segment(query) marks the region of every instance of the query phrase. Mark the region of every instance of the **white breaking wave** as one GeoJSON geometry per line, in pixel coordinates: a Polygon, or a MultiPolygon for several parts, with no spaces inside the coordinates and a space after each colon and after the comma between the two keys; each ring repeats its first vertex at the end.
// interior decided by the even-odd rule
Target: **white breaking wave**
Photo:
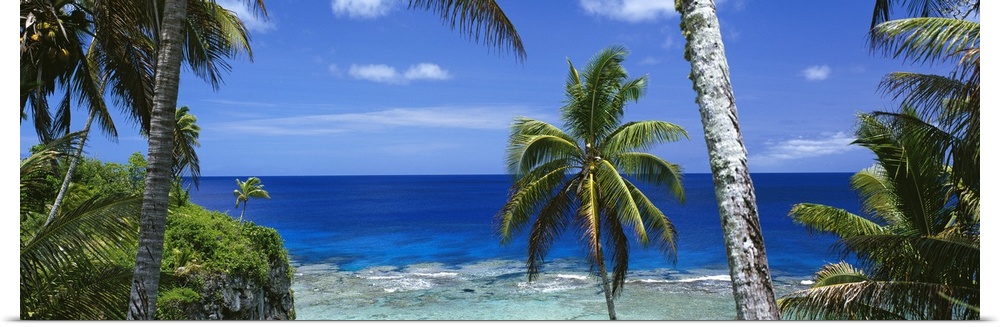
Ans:
{"type": "Polygon", "coordinates": [[[416,273],[412,274],[415,276],[426,277],[455,277],[459,275],[458,273],[454,272],[438,272],[436,273],[416,273]]]}
{"type": "Polygon", "coordinates": [[[705,276],[678,280],[677,282],[683,283],[687,282],[708,281],[730,281],[731,279],[729,275],[715,275],[711,276],[705,276]]]}
{"type": "Polygon", "coordinates": [[[712,275],[710,276],[703,276],[683,279],[677,280],[655,279],[649,279],[627,280],[627,282],[644,283],[686,283],[704,281],[730,281],[730,275],[712,275]]]}
{"type": "Polygon", "coordinates": [[[585,280],[589,277],[585,275],[581,275],[561,274],[557,274],[556,276],[557,278],[574,279],[581,280],[585,280]]]}

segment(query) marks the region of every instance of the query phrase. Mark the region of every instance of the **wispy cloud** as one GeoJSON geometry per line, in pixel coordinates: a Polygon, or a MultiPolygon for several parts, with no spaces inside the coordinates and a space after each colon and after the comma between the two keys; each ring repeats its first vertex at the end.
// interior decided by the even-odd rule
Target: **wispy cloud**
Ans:
{"type": "Polygon", "coordinates": [[[249,30],[253,32],[265,32],[276,29],[277,27],[273,21],[255,16],[246,5],[245,1],[235,0],[218,0],[217,3],[224,8],[235,13],[249,30]]]}
{"type": "Polygon", "coordinates": [[[768,143],[765,151],[760,155],[754,156],[751,159],[754,163],[773,164],[784,161],[789,161],[800,159],[833,155],[856,149],[849,144],[856,139],[852,136],[843,132],[838,132],[813,139],[808,139],[800,138],[768,143]]]}
{"type": "Polygon", "coordinates": [[[339,17],[345,16],[358,19],[372,19],[387,15],[393,7],[395,1],[389,0],[331,0],[331,7],[334,14],[339,17]]]}
{"type": "Polygon", "coordinates": [[[640,66],[641,65],[654,65],[658,64],[662,62],[662,60],[658,58],[650,56],[648,56],[639,61],[640,66]]]}
{"type": "MultiPolygon", "coordinates": [[[[248,133],[273,136],[316,135],[324,135],[353,132],[377,132],[392,128],[441,128],[487,130],[502,130],[508,128],[513,118],[518,115],[531,115],[535,111],[525,107],[513,105],[507,106],[459,107],[397,108],[368,112],[319,115],[308,115],[279,118],[243,120],[223,123],[210,128],[225,134],[244,135],[248,133]]],[[[535,119],[553,118],[535,115],[535,119]]]]}
{"type": "Polygon", "coordinates": [[[812,66],[807,68],[801,72],[801,75],[805,77],[809,81],[820,81],[828,79],[832,72],[831,68],[827,65],[816,66],[812,66]]]}
{"type": "Polygon", "coordinates": [[[716,3],[717,7],[729,6],[736,11],[741,11],[745,9],[747,5],[747,0],[717,0],[716,3]]]}
{"type": "Polygon", "coordinates": [[[343,73],[339,67],[335,64],[330,64],[328,67],[328,71],[329,71],[331,75],[336,76],[343,76],[343,73]]]}
{"type": "Polygon", "coordinates": [[[613,19],[625,21],[634,23],[648,21],[654,21],[663,18],[671,18],[679,15],[675,10],[673,1],[653,0],[580,0],[579,4],[588,14],[607,17],[613,19]]]}
{"type": "Polygon", "coordinates": [[[383,64],[357,65],[351,65],[349,69],[348,74],[355,79],[359,79],[382,83],[395,84],[405,84],[412,81],[421,80],[446,80],[451,78],[450,73],[434,63],[419,63],[419,64],[411,66],[404,72],[400,73],[394,67],[383,64]]]}

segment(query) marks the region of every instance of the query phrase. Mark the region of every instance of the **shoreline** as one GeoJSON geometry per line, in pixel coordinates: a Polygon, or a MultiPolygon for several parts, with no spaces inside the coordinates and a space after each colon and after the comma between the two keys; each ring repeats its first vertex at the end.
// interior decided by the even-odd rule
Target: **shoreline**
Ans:
{"type": "MultiPolygon", "coordinates": [[[[580,320],[607,320],[607,307],[596,278],[580,268],[578,260],[555,260],[546,264],[546,268],[536,281],[528,282],[522,262],[507,260],[488,260],[454,267],[431,263],[419,264],[402,267],[382,266],[355,271],[342,271],[334,264],[293,264],[296,270],[292,285],[295,296],[297,320],[580,320]]],[[[614,301],[619,320],[734,320],[735,312],[728,271],[706,270],[681,271],[665,269],[631,271],[620,297],[614,301]]],[[[772,277],[777,297],[809,286],[802,283],[810,277],[772,277]]]]}

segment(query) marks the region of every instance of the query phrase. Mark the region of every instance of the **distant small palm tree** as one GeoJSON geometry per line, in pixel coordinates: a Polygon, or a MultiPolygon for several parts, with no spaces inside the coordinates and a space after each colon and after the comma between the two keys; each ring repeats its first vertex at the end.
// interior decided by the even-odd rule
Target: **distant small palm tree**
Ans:
{"type": "Polygon", "coordinates": [[[243,208],[239,217],[239,222],[242,223],[243,217],[246,209],[247,203],[250,198],[263,198],[270,199],[269,193],[263,189],[264,186],[258,177],[250,177],[244,182],[237,179],[236,182],[239,187],[232,192],[236,198],[236,207],[239,207],[242,202],[243,208]]]}
{"type": "Polygon", "coordinates": [[[656,244],[675,260],[675,229],[667,216],[655,206],[628,176],[652,186],[666,187],[670,194],[682,202],[684,197],[679,166],[644,151],[661,142],[687,138],[687,132],[677,125],[660,121],[644,121],[620,123],[626,103],[636,101],[643,95],[647,85],[645,76],[630,80],[621,64],[626,54],[626,48],[610,46],[594,56],[582,73],[577,71],[569,61],[570,73],[566,84],[567,102],[561,110],[568,132],[544,122],[519,116],[512,125],[507,155],[508,170],[516,179],[506,203],[497,216],[502,243],[509,243],[515,233],[530,224],[527,265],[529,281],[536,279],[540,266],[553,241],[569,226],[580,228],[588,240],[588,258],[598,270],[607,303],[610,319],[616,320],[613,297],[620,295],[628,268],[629,240],[625,230],[631,230],[641,245],[656,244]],[[614,271],[610,281],[607,273],[605,254],[609,255],[614,271]]]}

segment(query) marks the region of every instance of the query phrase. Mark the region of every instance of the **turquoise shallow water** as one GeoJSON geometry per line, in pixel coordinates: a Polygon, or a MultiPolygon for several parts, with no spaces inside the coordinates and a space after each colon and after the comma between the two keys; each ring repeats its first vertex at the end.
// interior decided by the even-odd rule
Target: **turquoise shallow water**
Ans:
{"type": "MultiPolygon", "coordinates": [[[[341,271],[335,265],[323,264],[298,265],[293,285],[298,320],[608,320],[607,307],[596,276],[589,275],[581,264],[572,260],[560,260],[550,263],[545,271],[536,281],[528,282],[521,261],[490,260],[452,267],[435,264],[423,264],[400,267],[382,266],[355,271],[341,271]]],[[[706,270],[680,271],[669,269],[633,271],[627,280],[623,294],[614,302],[619,320],[731,320],[735,318],[735,306],[727,272],[706,270]]],[[[777,296],[808,287],[801,282],[809,278],[788,276],[773,280],[777,296]]]]}
{"type": "MultiPolygon", "coordinates": [[[[244,219],[278,230],[298,270],[293,285],[299,320],[604,320],[608,312],[596,278],[590,275],[579,233],[569,229],[552,245],[539,280],[528,283],[525,275],[526,233],[517,234],[511,244],[502,247],[493,225],[493,217],[504,204],[512,180],[505,175],[447,175],[433,176],[262,176],[261,180],[272,199],[251,199],[244,219]]],[[[688,201],[679,204],[664,191],[645,186],[640,187],[671,220],[677,231],[677,261],[669,261],[661,252],[634,244],[630,246],[630,272],[624,293],[616,302],[619,318],[635,320],[729,320],[735,316],[716,201],[710,174],[689,174],[683,181],[688,201]]],[[[823,174],[753,174],[759,216],[775,290],[779,296],[807,287],[801,283],[827,263],[839,261],[838,255],[830,251],[835,239],[828,235],[811,234],[786,216],[795,203],[810,202],[825,204],[856,212],[860,204],[848,184],[850,173],[823,174]]],[[[200,188],[192,193],[192,201],[207,208],[238,215],[233,194],[235,179],[247,177],[202,177],[200,188]]]]}

